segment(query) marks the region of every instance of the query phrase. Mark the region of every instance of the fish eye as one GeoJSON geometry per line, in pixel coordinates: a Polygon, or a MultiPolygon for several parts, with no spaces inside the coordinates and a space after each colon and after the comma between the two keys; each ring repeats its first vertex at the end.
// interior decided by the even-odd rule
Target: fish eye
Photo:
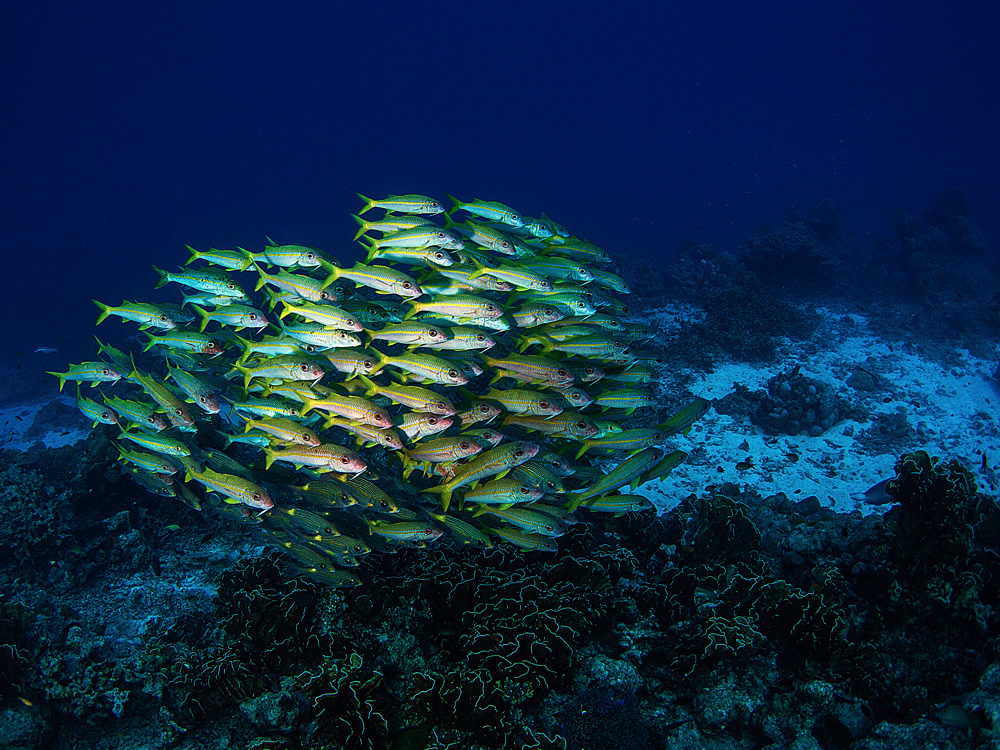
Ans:
{"type": "Polygon", "coordinates": [[[518,491],[522,494],[529,494],[529,488],[524,486],[520,486],[519,488],[518,486],[518,491]]]}
{"type": "Polygon", "coordinates": [[[565,376],[569,374],[568,371],[563,368],[559,368],[556,373],[560,376],[565,376]]]}
{"type": "Polygon", "coordinates": [[[316,255],[312,253],[308,253],[304,256],[307,260],[311,260],[315,259],[316,255]]]}
{"type": "Polygon", "coordinates": [[[495,306],[491,304],[487,304],[485,308],[487,311],[491,312],[495,310],[495,306]]]}
{"type": "Polygon", "coordinates": [[[485,336],[481,334],[477,334],[476,338],[478,342],[479,341],[485,341],[485,336]]]}
{"type": "Polygon", "coordinates": [[[370,369],[374,367],[374,362],[373,362],[369,360],[366,360],[362,363],[365,368],[370,369]]]}
{"type": "Polygon", "coordinates": [[[349,462],[348,458],[345,456],[341,456],[339,460],[340,460],[341,463],[346,464],[349,462]]]}
{"type": "Polygon", "coordinates": [[[436,418],[429,418],[428,420],[428,424],[432,425],[436,425],[438,421],[436,418]]]}
{"type": "Polygon", "coordinates": [[[502,240],[500,244],[502,246],[500,247],[509,248],[510,246],[510,242],[506,241],[507,240],[502,240]]]}
{"type": "Polygon", "coordinates": [[[101,370],[102,374],[107,375],[111,374],[110,373],[109,369],[105,369],[107,368],[101,370]]]}
{"type": "Polygon", "coordinates": [[[446,408],[446,406],[443,402],[438,402],[434,403],[436,407],[442,409],[446,408]]]}
{"type": "Polygon", "coordinates": [[[101,416],[103,420],[104,419],[109,419],[112,415],[108,412],[102,412],[101,416]]]}
{"type": "Polygon", "coordinates": [[[319,293],[319,298],[325,300],[330,298],[330,297],[329,293],[328,293],[324,291],[319,293]]]}
{"type": "Polygon", "coordinates": [[[585,373],[589,375],[591,375],[595,374],[595,369],[592,367],[589,367],[589,366],[585,368],[585,373]]]}
{"type": "Polygon", "coordinates": [[[448,371],[448,373],[449,377],[453,378],[457,378],[459,374],[457,370],[453,369],[452,369],[448,371]]]}
{"type": "Polygon", "coordinates": [[[509,213],[509,218],[516,221],[520,221],[520,217],[515,213],[511,213],[510,215],[509,213]]]}
{"type": "Polygon", "coordinates": [[[253,493],[251,497],[252,497],[253,500],[258,501],[261,499],[261,495],[258,493],[253,493]]]}
{"type": "Polygon", "coordinates": [[[410,289],[412,286],[410,282],[404,282],[401,286],[405,289],[410,289]]]}
{"type": "Polygon", "coordinates": [[[308,370],[308,365],[304,363],[299,365],[299,367],[302,372],[303,370],[303,372],[308,370]]]}
{"type": "Polygon", "coordinates": [[[440,231],[436,233],[437,238],[442,239],[446,237],[445,233],[440,231]]]}
{"type": "Polygon", "coordinates": [[[236,285],[232,283],[230,283],[226,285],[229,290],[234,290],[236,289],[236,285]]]}
{"type": "Polygon", "coordinates": [[[207,403],[208,401],[208,399],[204,396],[200,396],[199,399],[201,403],[207,403]]]}
{"type": "Polygon", "coordinates": [[[182,415],[182,410],[178,408],[176,409],[174,409],[174,411],[175,415],[180,416],[182,415]]]}
{"type": "Polygon", "coordinates": [[[257,319],[257,315],[252,313],[247,317],[251,320],[255,320],[257,319]]]}
{"type": "Polygon", "coordinates": [[[514,453],[515,456],[518,457],[523,456],[525,451],[522,449],[517,449],[514,453]]]}
{"type": "Polygon", "coordinates": [[[161,321],[165,322],[167,321],[167,317],[166,315],[162,315],[158,317],[161,321]]]}
{"type": "Polygon", "coordinates": [[[587,428],[585,427],[587,426],[585,422],[580,421],[576,423],[576,427],[582,430],[587,428]]]}
{"type": "Polygon", "coordinates": [[[551,308],[547,308],[543,311],[545,315],[552,315],[555,313],[554,312],[551,308]]]}
{"type": "Polygon", "coordinates": [[[468,450],[470,446],[467,442],[463,442],[459,444],[460,449],[463,450],[468,450]]]}
{"type": "Polygon", "coordinates": [[[544,409],[550,408],[549,407],[549,402],[545,401],[541,401],[540,403],[539,401],[539,406],[544,409]]]}
{"type": "Polygon", "coordinates": [[[440,260],[444,257],[442,253],[438,252],[437,251],[434,255],[435,259],[440,260]]]}

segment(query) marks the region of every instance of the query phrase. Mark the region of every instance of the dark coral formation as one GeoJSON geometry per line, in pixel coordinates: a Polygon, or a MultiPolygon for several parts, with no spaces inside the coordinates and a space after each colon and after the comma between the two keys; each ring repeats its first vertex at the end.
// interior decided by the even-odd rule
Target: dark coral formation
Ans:
{"type": "Polygon", "coordinates": [[[752,418],[754,423],[761,427],[770,435],[778,434],[819,436],[839,421],[844,410],[844,405],[831,385],[804,375],[797,366],[788,372],[780,372],[767,381],[767,394],[760,399],[755,413],[752,418]]]}
{"type": "MultiPolygon", "coordinates": [[[[108,726],[151,747],[208,747],[222,732],[239,746],[304,750],[327,748],[613,748],[658,749],[702,744],[712,737],[760,746],[786,747],[808,734],[822,747],[890,747],[902,727],[930,738],[983,737],[999,717],[961,694],[992,694],[983,672],[997,657],[1000,513],[958,462],[937,462],[920,452],[903,456],[889,490],[898,502],[885,517],[834,514],[812,498],[793,503],[781,495],[766,499],[733,484],[687,498],[670,514],[575,525],[555,556],[498,548],[474,555],[450,548],[410,549],[370,559],[363,587],[333,592],[288,573],[275,553],[239,558],[219,575],[214,605],[195,599],[155,616],[135,645],[91,632],[90,615],[38,599],[32,606],[0,602],[0,698],[5,722],[22,733],[3,735],[11,748],[27,747],[58,725],[97,746],[108,726]]],[[[167,540],[173,566],[198,566],[188,545],[240,530],[193,516],[195,525],[167,540]]],[[[106,531],[123,545],[132,533],[127,514],[106,531]]],[[[133,567],[115,577],[142,572],[151,591],[156,580],[148,567],[133,567]]],[[[134,517],[140,531],[157,518],[144,511],[134,517]]],[[[128,564],[123,557],[109,557],[111,569],[128,564]]]]}

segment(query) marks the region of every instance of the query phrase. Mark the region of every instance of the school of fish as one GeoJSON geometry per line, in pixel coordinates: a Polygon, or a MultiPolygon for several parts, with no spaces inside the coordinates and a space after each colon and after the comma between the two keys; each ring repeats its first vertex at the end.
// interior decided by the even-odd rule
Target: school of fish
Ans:
{"type": "Polygon", "coordinates": [[[76,382],[78,408],[95,424],[115,425],[122,470],[146,490],[259,527],[299,573],[331,587],[358,585],[356,569],[370,551],[446,543],[477,549],[504,542],[528,550],[555,551],[558,538],[578,519],[577,510],[618,515],[650,509],[649,500],[627,489],[666,476],[686,455],[660,448],[672,434],[687,430],[709,405],[699,398],[656,427],[629,427],[630,415],[653,402],[647,386],[655,379],[656,356],[637,348],[649,335],[619,296],[629,292],[604,250],[571,234],[545,215],[535,220],[497,201],[451,199],[452,207],[422,194],[363,200],[355,238],[367,250],[365,261],[346,268],[314,247],[269,243],[259,252],[191,248],[186,265],[173,272],[157,268],[157,288],[169,285],[180,293],[180,303],[98,302],[98,324],[113,316],[138,325],[147,341],[139,358],[98,340],[101,359],[74,365],[56,378],[76,382]]]}

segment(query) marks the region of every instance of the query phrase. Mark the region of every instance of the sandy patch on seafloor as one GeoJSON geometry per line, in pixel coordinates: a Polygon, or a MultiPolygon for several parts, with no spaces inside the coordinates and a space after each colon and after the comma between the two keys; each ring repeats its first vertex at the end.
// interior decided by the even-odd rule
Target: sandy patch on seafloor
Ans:
{"type": "Polygon", "coordinates": [[[70,445],[86,438],[90,430],[79,423],[83,418],[76,406],[75,400],[67,395],[60,395],[55,397],[0,407],[0,448],[26,451],[40,442],[47,448],[55,448],[70,445]],[[35,431],[32,427],[40,411],[55,401],[63,403],[79,416],[79,421],[75,417],[72,423],[61,426],[56,425],[35,431]]]}
{"type": "Polygon", "coordinates": [[[764,367],[724,363],[689,386],[694,394],[713,399],[727,395],[738,381],[753,390],[766,389],[766,380],[798,363],[803,374],[842,389],[847,397],[855,394],[845,381],[857,365],[868,364],[890,385],[885,392],[863,400],[874,414],[891,414],[902,406],[915,430],[901,451],[874,455],[855,438],[873,423],[842,420],[821,436],[767,436],[751,423],[709,411],[686,436],[672,438],[667,448],[688,451],[689,459],[664,480],[647,483],[637,490],[652,500],[660,511],[671,508],[690,493],[703,493],[707,485],[733,482],[749,486],[765,496],[781,492],[793,499],[816,495],[823,505],[844,513],[860,508],[863,512],[882,511],[852,499],[850,494],[863,491],[892,474],[899,453],[920,448],[945,460],[956,458],[975,473],[981,489],[990,493],[1000,483],[991,463],[1000,461],[1000,428],[997,417],[1000,387],[992,377],[996,364],[961,352],[955,365],[948,367],[890,345],[869,331],[865,317],[850,315],[851,323],[845,326],[843,314],[819,309],[823,322],[815,337],[821,348],[810,342],[786,342],[781,350],[783,364],[764,367]],[[735,465],[750,456],[753,467],[740,472],[735,465]],[[853,435],[844,434],[848,425],[853,426],[853,435]],[[799,456],[797,461],[790,460],[789,453],[799,456]],[[988,468],[982,470],[984,453],[988,468]]]}

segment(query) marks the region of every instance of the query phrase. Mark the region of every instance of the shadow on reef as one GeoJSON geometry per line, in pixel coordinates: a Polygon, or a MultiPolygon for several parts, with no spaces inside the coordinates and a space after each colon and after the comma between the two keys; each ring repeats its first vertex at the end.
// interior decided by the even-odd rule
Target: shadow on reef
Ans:
{"type": "MultiPolygon", "coordinates": [[[[474,554],[445,547],[407,549],[365,561],[363,587],[332,591],[287,573],[276,553],[257,553],[224,566],[212,605],[194,596],[177,599],[172,613],[148,612],[152,623],[134,646],[116,654],[80,645],[79,615],[63,604],[71,592],[26,606],[8,597],[0,603],[0,744],[13,750],[38,746],[73,747],[70,738],[96,748],[166,747],[341,748],[566,748],[797,747],[869,749],[910,746],[918,739],[936,746],[970,747],[991,737],[1000,709],[997,651],[1000,515],[993,500],[979,493],[967,468],[917,452],[902,456],[888,491],[897,502],[884,517],[835,514],[810,497],[794,503],[782,495],[765,498],[733,484],[712,487],[662,516],[621,517],[605,525],[577,524],[555,555],[495,549],[474,554]],[[113,690],[118,708],[103,707],[113,690]]],[[[183,551],[171,564],[196,566],[190,547],[217,533],[239,538],[239,527],[194,524],[160,543],[183,551]]],[[[36,504],[81,502],[82,487],[35,495],[36,504]]],[[[120,525],[105,526],[104,544],[119,545],[129,538],[120,525]]],[[[159,521],[154,512],[136,512],[136,534],[159,521]]],[[[106,554],[97,537],[84,555],[106,554]]],[[[86,598],[88,581],[80,579],[75,591],[86,598]]],[[[113,576],[122,559],[106,557],[113,576]]]]}

